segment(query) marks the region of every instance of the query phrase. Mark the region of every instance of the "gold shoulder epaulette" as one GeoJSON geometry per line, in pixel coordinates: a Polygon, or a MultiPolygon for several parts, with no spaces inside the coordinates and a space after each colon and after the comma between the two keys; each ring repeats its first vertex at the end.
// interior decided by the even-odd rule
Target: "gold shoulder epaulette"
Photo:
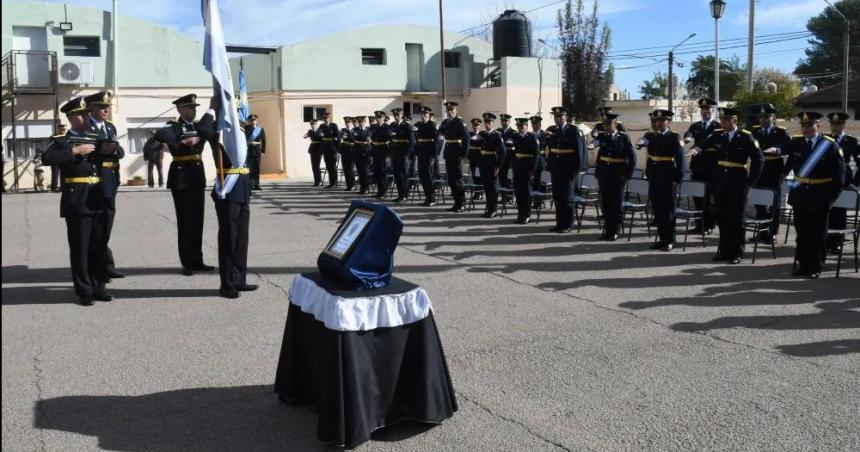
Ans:
{"type": "Polygon", "coordinates": [[[761,125],[755,125],[754,124],[753,129],[760,129],[761,127],[761,125]]]}
{"type": "Polygon", "coordinates": [[[791,138],[794,139],[801,139],[805,137],[802,135],[792,135],[791,138]]]}
{"type": "Polygon", "coordinates": [[[749,131],[744,129],[740,129],[740,132],[746,135],[751,135],[751,132],[749,131]]]}
{"type": "Polygon", "coordinates": [[[711,132],[723,132],[723,129],[721,128],[716,128],[711,132]]]}
{"type": "Polygon", "coordinates": [[[64,134],[60,134],[58,135],[54,135],[50,137],[50,139],[54,139],[62,137],[63,137],[67,136],[64,134]]]}
{"type": "Polygon", "coordinates": [[[829,141],[834,142],[836,141],[832,138],[826,135],[822,135],[823,137],[824,138],[829,141]]]}

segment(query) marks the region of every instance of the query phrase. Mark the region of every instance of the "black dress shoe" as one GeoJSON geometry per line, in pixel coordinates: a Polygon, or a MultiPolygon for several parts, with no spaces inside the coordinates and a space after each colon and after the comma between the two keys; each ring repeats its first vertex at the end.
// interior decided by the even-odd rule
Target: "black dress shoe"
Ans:
{"type": "Polygon", "coordinates": [[[433,207],[437,205],[437,201],[433,200],[434,201],[429,201],[425,203],[425,206],[428,207],[433,207]]]}
{"type": "Polygon", "coordinates": [[[187,267],[182,267],[181,272],[181,274],[187,276],[191,276],[193,275],[193,271],[191,268],[187,267]]]}
{"type": "Polygon", "coordinates": [[[452,207],[451,211],[455,213],[460,213],[465,212],[465,207],[463,206],[454,206],[456,207],[452,207]]]}
{"type": "Polygon", "coordinates": [[[717,262],[728,260],[719,254],[717,254],[712,257],[712,261],[717,262]]]}
{"type": "Polygon", "coordinates": [[[672,251],[674,247],[674,244],[672,243],[666,243],[662,248],[661,246],[661,251],[666,252],[672,251]]]}
{"type": "Polygon", "coordinates": [[[660,249],[666,244],[663,242],[657,241],[659,242],[654,242],[654,243],[650,245],[650,249],[654,250],[659,249],[660,249]]]}
{"type": "Polygon", "coordinates": [[[236,299],[240,297],[241,295],[239,291],[235,290],[231,291],[223,290],[219,290],[219,295],[224,298],[232,299],[236,299]]]}
{"type": "Polygon", "coordinates": [[[98,301],[107,302],[109,302],[113,300],[112,296],[106,293],[98,293],[100,294],[95,294],[93,298],[98,301]]]}
{"type": "Polygon", "coordinates": [[[728,263],[732,265],[736,265],[741,263],[741,258],[739,257],[733,257],[735,258],[728,259],[728,263]]]}
{"type": "Polygon", "coordinates": [[[316,182],[312,185],[315,187],[319,187],[321,184],[320,182],[316,182]]]}
{"type": "Polygon", "coordinates": [[[561,229],[557,227],[553,227],[548,230],[548,232],[552,232],[555,233],[559,231],[561,229]]]}
{"type": "Polygon", "coordinates": [[[488,212],[484,215],[486,219],[487,218],[490,219],[494,218],[498,216],[498,213],[495,211],[491,211],[493,212],[488,212]]]}
{"type": "Polygon", "coordinates": [[[78,304],[82,306],[91,306],[95,303],[93,297],[86,296],[82,296],[78,298],[78,304]]]}
{"type": "Polygon", "coordinates": [[[202,264],[200,264],[195,266],[191,269],[194,271],[211,271],[215,270],[215,267],[210,265],[202,264]]]}
{"type": "Polygon", "coordinates": [[[258,285],[252,284],[246,284],[242,286],[238,286],[236,289],[241,292],[247,292],[254,291],[258,289],[258,285]]]}
{"type": "Polygon", "coordinates": [[[605,240],[608,241],[613,242],[617,240],[618,239],[618,235],[616,234],[610,234],[612,235],[607,235],[605,240]]]}
{"type": "Polygon", "coordinates": [[[124,273],[120,272],[113,270],[115,271],[109,271],[106,273],[106,277],[113,279],[120,279],[125,277],[126,276],[124,273]]]}
{"type": "Polygon", "coordinates": [[[521,224],[526,225],[532,222],[532,221],[531,217],[526,217],[521,224]]]}
{"type": "Polygon", "coordinates": [[[818,279],[820,276],[820,272],[812,272],[814,273],[811,273],[807,276],[811,279],[818,279]]]}
{"type": "Polygon", "coordinates": [[[556,231],[559,234],[565,234],[570,232],[570,228],[561,228],[556,231]]]}

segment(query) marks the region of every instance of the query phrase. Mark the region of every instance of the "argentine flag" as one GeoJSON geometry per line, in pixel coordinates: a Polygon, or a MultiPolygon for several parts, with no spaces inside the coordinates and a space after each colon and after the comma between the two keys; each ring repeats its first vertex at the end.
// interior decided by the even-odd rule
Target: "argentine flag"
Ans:
{"type": "Polygon", "coordinates": [[[241,122],[246,123],[249,115],[249,109],[247,91],[246,81],[244,73],[244,70],[240,68],[239,77],[239,84],[238,115],[241,122]]]}
{"type": "MultiPolygon", "coordinates": [[[[220,96],[221,104],[220,110],[216,113],[217,127],[220,133],[220,142],[223,147],[225,154],[233,168],[245,167],[247,152],[247,147],[245,135],[241,129],[237,111],[236,99],[233,94],[233,85],[227,53],[223,37],[218,0],[201,0],[201,10],[205,28],[205,36],[203,60],[204,67],[212,74],[213,82],[214,96],[220,96]]],[[[219,198],[224,199],[229,192],[233,189],[240,175],[236,174],[230,174],[224,176],[224,183],[222,187],[220,175],[215,180],[215,192],[219,198]]]]}

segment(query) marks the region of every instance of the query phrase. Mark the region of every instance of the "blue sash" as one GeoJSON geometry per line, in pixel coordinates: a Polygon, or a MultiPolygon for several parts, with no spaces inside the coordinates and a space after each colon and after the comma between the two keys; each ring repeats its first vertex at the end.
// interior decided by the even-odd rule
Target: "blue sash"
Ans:
{"type": "Polygon", "coordinates": [[[248,141],[255,141],[261,132],[263,130],[259,127],[255,126],[250,135],[248,141]]]}
{"type": "MultiPolygon", "coordinates": [[[[806,179],[811,172],[824,155],[830,145],[830,141],[822,136],[821,141],[815,148],[810,156],[801,167],[797,176],[806,179]]],[[[794,180],[789,182],[789,189],[793,189],[799,186],[800,182],[794,180]]]]}

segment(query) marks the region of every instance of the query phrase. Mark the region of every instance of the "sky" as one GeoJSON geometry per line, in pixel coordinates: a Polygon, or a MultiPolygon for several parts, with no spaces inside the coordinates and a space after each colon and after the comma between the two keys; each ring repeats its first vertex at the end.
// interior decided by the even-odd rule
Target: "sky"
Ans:
{"type": "MultiPolygon", "coordinates": [[[[713,55],[714,23],[707,0],[601,0],[599,4],[599,20],[609,25],[613,35],[610,57],[616,68],[616,83],[634,98],[639,98],[638,86],[659,70],[667,72],[667,49],[694,33],[698,34],[676,52],[676,73],[683,84],[690,64],[696,55],[713,55]]],[[[438,26],[438,3],[433,1],[327,0],[220,0],[226,42],[232,44],[259,45],[278,45],[289,44],[340,31],[382,24],[410,24],[438,26]]],[[[805,32],[807,21],[827,8],[825,0],[756,0],[755,34],[762,43],[755,48],[755,68],[772,67],[791,72],[804,54],[808,37],[794,32],[805,32]]],[[[536,38],[545,39],[550,46],[557,42],[556,13],[564,2],[552,0],[443,0],[445,31],[480,33],[489,28],[480,26],[489,22],[507,8],[528,11],[536,38]]],[[[203,31],[198,0],[119,0],[120,14],[160,23],[201,39],[203,31]]],[[[721,58],[726,59],[735,56],[746,63],[749,0],[726,0],[727,6],[720,24],[721,58]]],[[[110,10],[112,0],[67,0],[56,2],[110,10]]],[[[546,46],[538,50],[547,57],[557,54],[556,50],[546,46]]],[[[586,0],[588,10],[594,0],[586,0]]]]}

